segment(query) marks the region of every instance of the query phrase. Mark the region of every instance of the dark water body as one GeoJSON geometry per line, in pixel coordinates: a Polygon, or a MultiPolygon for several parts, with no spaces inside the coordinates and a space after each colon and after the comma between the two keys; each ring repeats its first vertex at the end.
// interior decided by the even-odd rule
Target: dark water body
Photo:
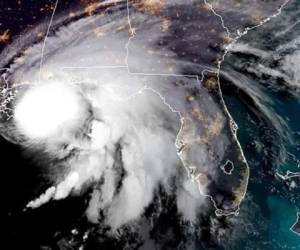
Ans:
{"type": "Polygon", "coordinates": [[[300,237],[289,229],[297,221],[297,213],[300,209],[300,178],[296,177],[284,180],[277,175],[285,175],[287,171],[300,172],[299,162],[300,158],[300,91],[300,52],[300,1],[291,1],[289,5],[284,9],[281,15],[268,23],[250,32],[237,43],[232,52],[228,53],[221,67],[222,71],[221,80],[222,89],[227,106],[239,127],[238,136],[250,167],[250,180],[247,197],[242,205],[240,217],[247,217],[247,207],[249,207],[248,212],[257,214],[256,219],[250,221],[255,230],[250,232],[245,230],[246,237],[236,245],[232,249],[300,249],[300,237]],[[254,211],[250,211],[251,207],[255,207],[254,211]]]}

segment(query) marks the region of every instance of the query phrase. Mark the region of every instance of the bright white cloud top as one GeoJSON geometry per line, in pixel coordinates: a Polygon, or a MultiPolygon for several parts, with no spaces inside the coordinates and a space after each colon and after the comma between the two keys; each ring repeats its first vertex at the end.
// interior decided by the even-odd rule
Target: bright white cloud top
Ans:
{"type": "Polygon", "coordinates": [[[34,85],[24,94],[16,105],[14,115],[18,128],[27,136],[33,139],[40,139],[50,137],[58,134],[67,127],[72,126],[81,119],[80,117],[82,110],[79,94],[72,87],[59,83],[47,83],[49,84],[34,85]]]}

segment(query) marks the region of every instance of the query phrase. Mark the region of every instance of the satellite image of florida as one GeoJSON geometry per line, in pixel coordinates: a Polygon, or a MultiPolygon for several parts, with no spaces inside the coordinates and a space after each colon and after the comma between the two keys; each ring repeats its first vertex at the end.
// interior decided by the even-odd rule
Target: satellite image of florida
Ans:
{"type": "Polygon", "coordinates": [[[300,0],[0,0],[0,108],[1,204],[2,250],[210,250],[296,250],[300,248],[300,0]]]}

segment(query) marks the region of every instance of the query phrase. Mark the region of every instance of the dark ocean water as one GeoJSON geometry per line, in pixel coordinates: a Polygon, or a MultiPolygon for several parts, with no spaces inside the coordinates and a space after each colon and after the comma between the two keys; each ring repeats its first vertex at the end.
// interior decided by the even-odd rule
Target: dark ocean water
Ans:
{"type": "Polygon", "coordinates": [[[278,175],[285,175],[287,171],[300,172],[299,162],[300,158],[300,96],[300,1],[292,1],[284,9],[281,15],[260,27],[249,32],[242,38],[238,42],[226,56],[222,66],[221,83],[225,101],[232,115],[239,127],[238,136],[250,167],[250,179],[247,196],[241,207],[240,217],[249,224],[245,225],[244,240],[234,244],[233,249],[300,249],[300,237],[289,229],[297,220],[297,211],[300,211],[300,201],[299,190],[300,180],[298,176],[284,180],[278,175]],[[251,212],[255,214],[249,221],[245,219],[251,212]],[[247,231],[247,225],[251,229],[247,231]]]}

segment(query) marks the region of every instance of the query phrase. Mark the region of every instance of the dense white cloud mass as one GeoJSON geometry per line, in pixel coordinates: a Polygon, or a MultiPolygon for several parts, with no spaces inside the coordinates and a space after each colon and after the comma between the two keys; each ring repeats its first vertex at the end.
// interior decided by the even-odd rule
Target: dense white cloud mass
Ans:
{"type": "MultiPolygon", "coordinates": [[[[41,205],[51,199],[62,199],[68,196],[72,190],[79,192],[84,183],[104,180],[92,197],[87,213],[88,218],[92,221],[96,221],[100,209],[106,211],[108,224],[115,228],[138,217],[152,200],[155,191],[160,183],[168,187],[170,179],[175,176],[181,164],[174,144],[181,125],[179,115],[171,111],[156,92],[150,89],[144,89],[142,84],[140,91],[132,90],[133,94],[127,94],[131,87],[118,85],[118,70],[115,75],[108,76],[106,84],[85,83],[66,87],[62,85],[56,86],[49,83],[27,90],[22,98],[17,102],[15,118],[28,137],[28,141],[34,145],[36,140],[45,143],[50,154],[56,154],[62,143],[69,142],[69,148],[79,148],[78,154],[63,163],[68,169],[64,178],[35,200],[26,205],[33,208],[41,205]],[[83,97],[77,98],[75,90],[81,88],[83,97]],[[64,130],[65,140],[61,140],[61,130],[64,130]],[[86,102],[90,103],[90,110],[84,107],[86,102]],[[48,112],[39,114],[40,108],[48,112]],[[83,118],[87,121],[80,121],[79,126],[77,120],[83,118]],[[31,115],[23,117],[24,111],[31,115]],[[68,93],[64,93],[65,88],[70,88],[68,93]],[[61,95],[67,98],[60,100],[61,95]],[[50,96],[42,96],[47,92],[50,96]],[[68,101],[67,107],[62,106],[68,101]],[[51,90],[56,91],[52,96],[51,90]],[[61,116],[65,111],[66,115],[61,116]],[[86,114],[90,112],[90,117],[86,114]],[[86,122],[86,126],[81,125],[86,122]],[[63,127],[59,128],[60,123],[63,127]]],[[[122,75],[128,75],[128,82],[135,79],[122,70],[122,75]]]]}
{"type": "Polygon", "coordinates": [[[81,119],[81,115],[83,107],[81,107],[80,97],[72,88],[60,83],[42,84],[31,87],[18,103],[15,110],[14,115],[18,128],[30,138],[37,139],[54,136],[66,128],[70,129],[70,126],[77,123],[81,119]]]}

